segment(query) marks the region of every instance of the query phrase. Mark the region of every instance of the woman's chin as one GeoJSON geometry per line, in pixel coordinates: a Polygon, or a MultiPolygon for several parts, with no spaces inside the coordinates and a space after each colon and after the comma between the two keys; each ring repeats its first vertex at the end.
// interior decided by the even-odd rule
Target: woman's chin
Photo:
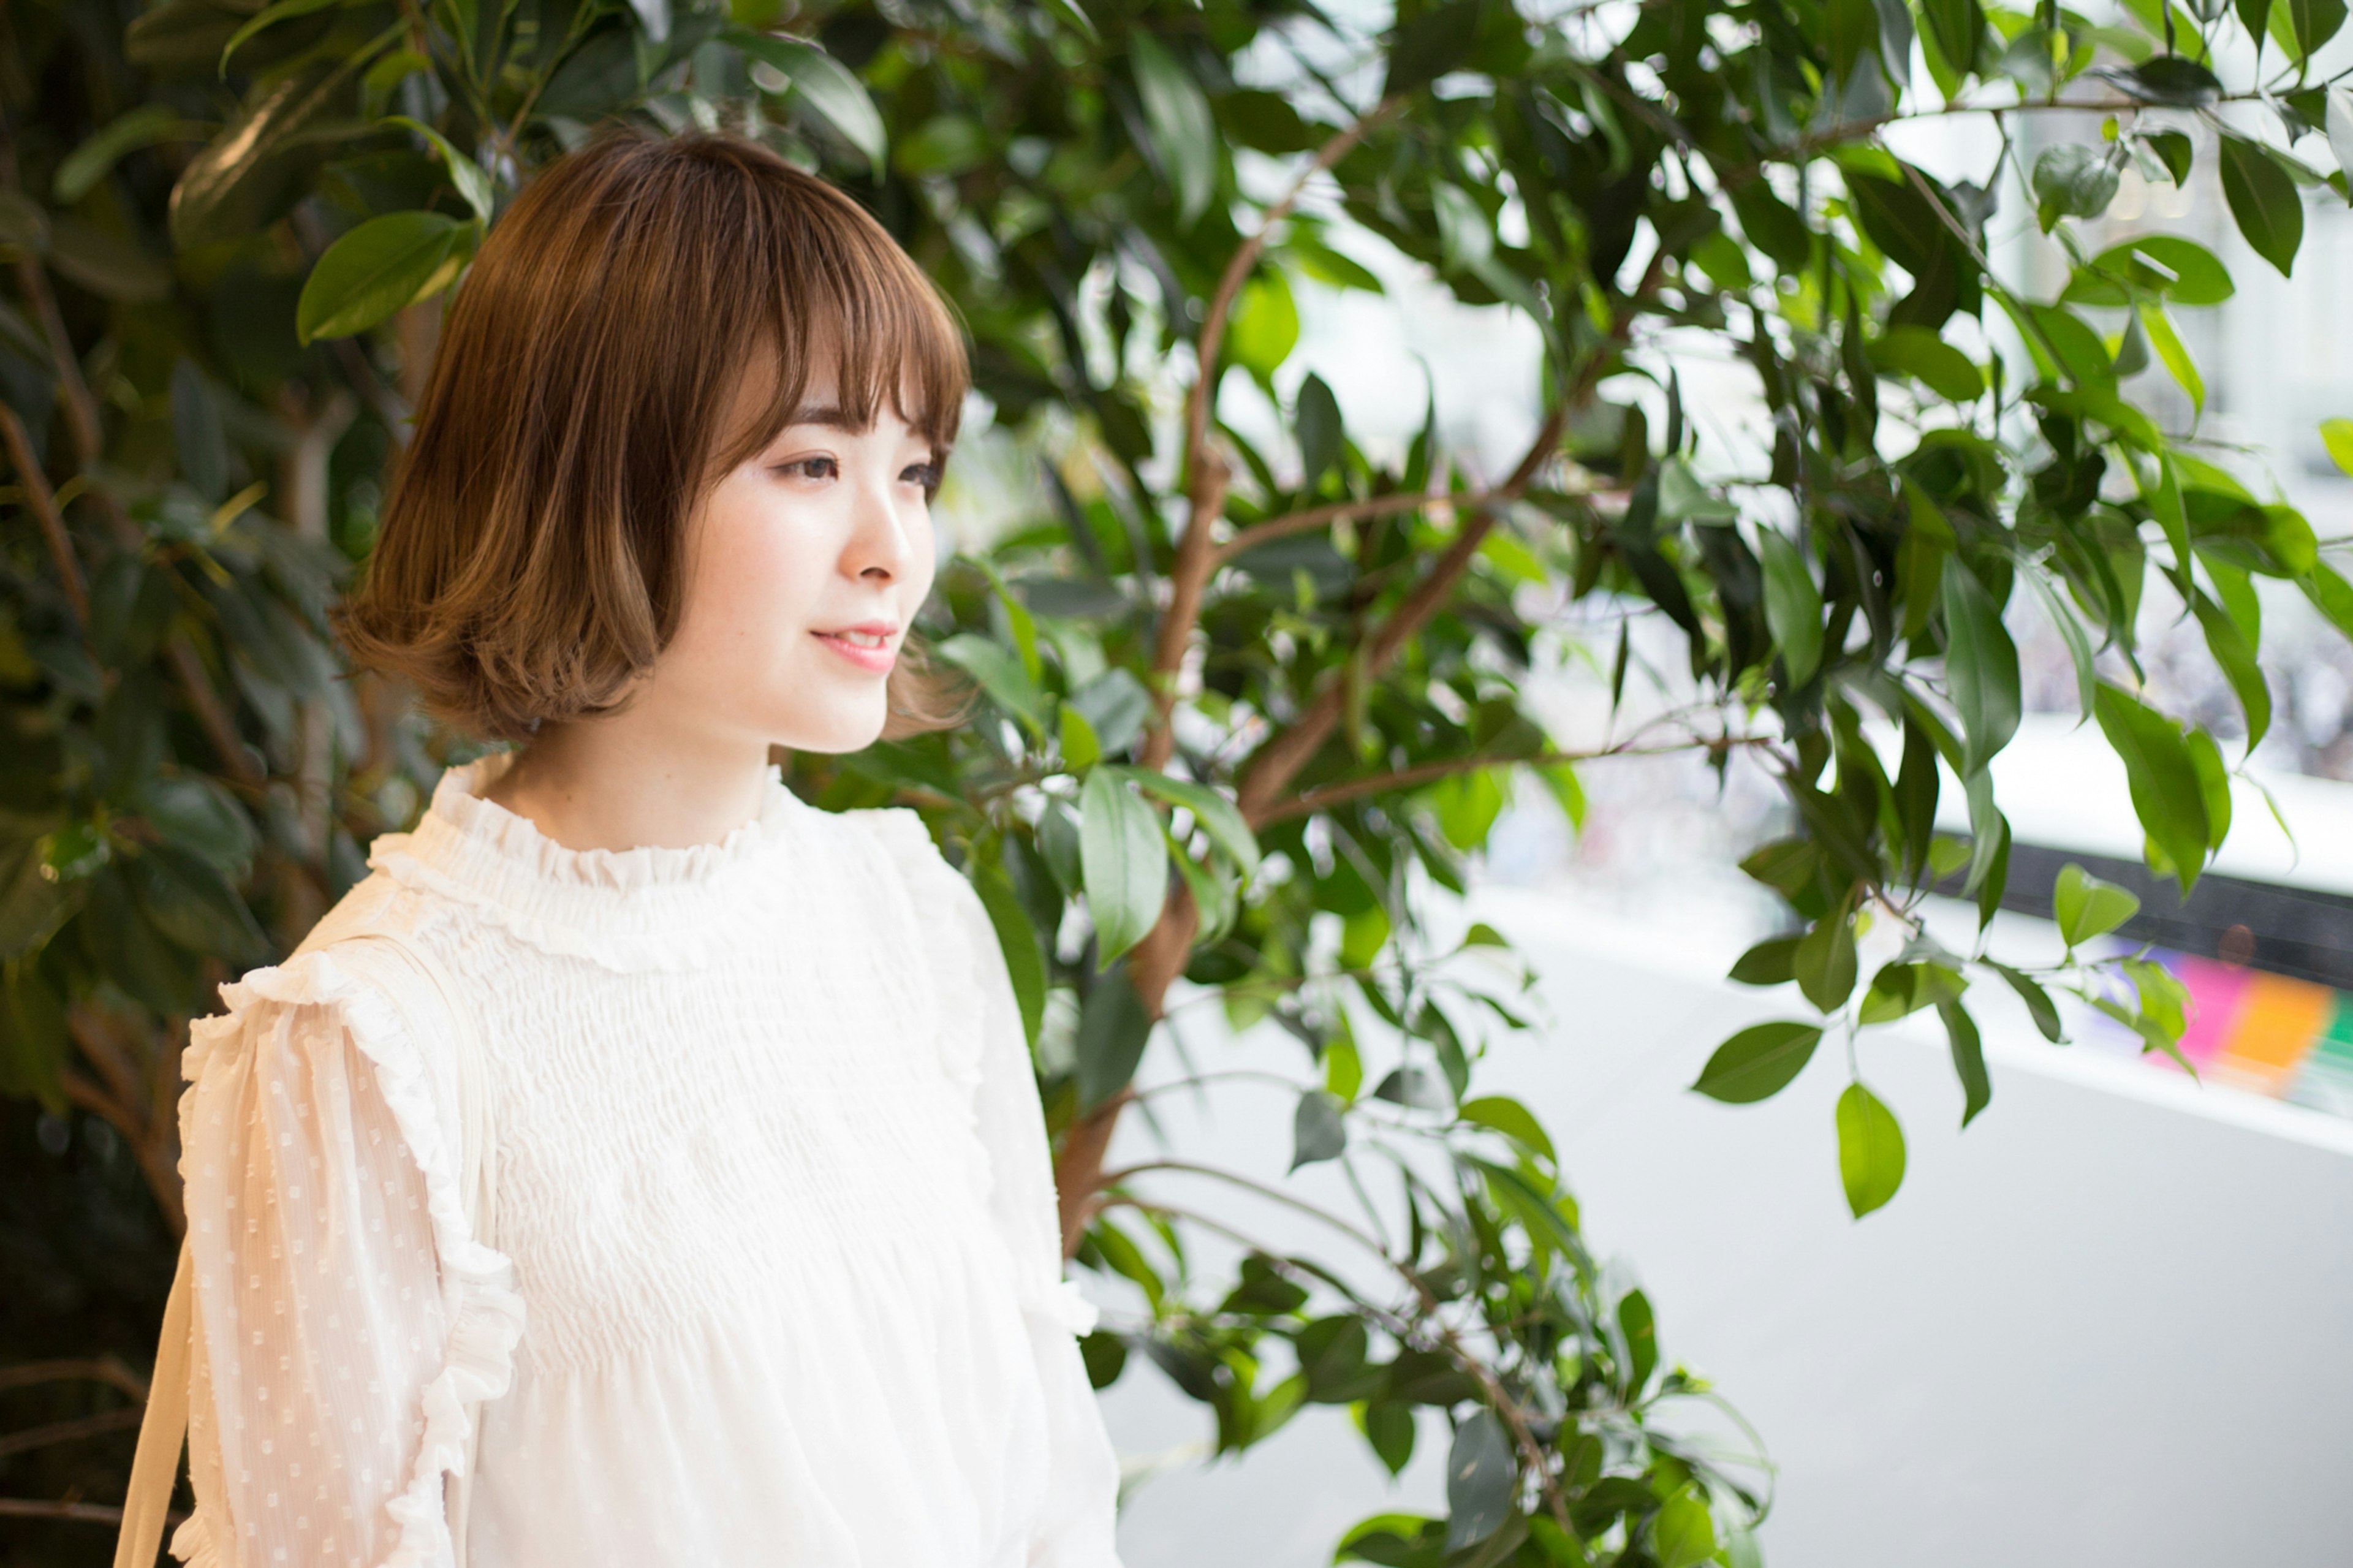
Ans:
{"type": "Polygon", "coordinates": [[[862,751],[881,738],[888,715],[887,695],[878,680],[870,700],[863,701],[839,700],[825,704],[822,710],[813,712],[804,708],[788,715],[786,721],[771,729],[777,743],[796,751],[838,754],[862,751]]]}

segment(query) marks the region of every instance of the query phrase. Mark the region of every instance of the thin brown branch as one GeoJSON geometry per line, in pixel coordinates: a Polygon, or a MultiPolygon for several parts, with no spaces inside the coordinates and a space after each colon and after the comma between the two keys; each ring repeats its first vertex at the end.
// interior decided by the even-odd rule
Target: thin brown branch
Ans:
{"type": "MultiPolygon", "coordinates": [[[[1498,518],[1494,506],[1466,509],[1457,537],[1371,638],[1365,656],[1365,679],[1377,678],[1401,649],[1452,596],[1460,578],[1498,518]]],[[[1261,819],[1337,725],[1346,698],[1344,684],[1332,680],[1291,725],[1261,747],[1241,782],[1239,803],[1245,818],[1261,819]]],[[[1605,346],[1589,354],[1574,381],[1553,405],[1520,462],[1495,494],[1505,499],[1523,493],[1552,458],[1570,414],[1587,402],[1610,356],[1605,346]]],[[[1614,312],[1609,343],[1623,342],[1643,303],[1654,294],[1663,279],[1665,254],[1653,256],[1638,287],[1614,312]]]]}
{"type": "Polygon", "coordinates": [[[231,778],[248,792],[258,794],[267,784],[267,775],[237,732],[229,712],[214,689],[199,655],[184,632],[174,632],[165,644],[164,653],[183,692],[214,751],[231,778]]]}
{"type": "Polygon", "coordinates": [[[13,408],[0,402],[0,437],[25,490],[27,507],[34,514],[79,625],[86,629],[90,617],[86,581],[54,500],[54,493],[32,448],[27,432],[13,408]]]}
{"type": "Polygon", "coordinates": [[[1175,750],[1172,721],[1181,674],[1207,584],[1218,565],[1212,532],[1223,508],[1229,475],[1228,464],[1209,447],[1208,434],[1222,342],[1235,298],[1262,254],[1273,229],[1290,215],[1314,177],[1330,169],[1401,100],[1386,100],[1326,142],[1282,197],[1265,210],[1257,227],[1232,254],[1209,302],[1197,342],[1197,376],[1187,401],[1187,517],[1171,574],[1171,599],[1162,616],[1151,673],[1156,711],[1138,758],[1145,767],[1164,768],[1175,750]]]}
{"type": "Polygon", "coordinates": [[[1525,756],[1464,756],[1429,763],[1370,777],[1346,781],[1310,790],[1270,808],[1264,816],[1250,819],[1253,828],[1322,810],[1349,800],[1410,788],[1448,776],[1482,768],[1569,764],[1622,757],[1661,755],[1693,751],[1720,752],[1771,743],[1768,737],[1697,738],[1675,744],[1654,746],[1621,744],[1587,751],[1548,751],[1525,756]]]}
{"type": "Polygon", "coordinates": [[[144,1402],[148,1392],[147,1381],[112,1354],[93,1358],[48,1360],[0,1367],[0,1392],[53,1382],[89,1381],[107,1384],[134,1401],[144,1402]]]}
{"type": "MultiPolygon", "coordinates": [[[[1231,256],[1209,303],[1198,342],[1196,381],[1188,395],[1187,415],[1187,452],[1197,466],[1207,447],[1211,405],[1214,399],[1222,340],[1235,298],[1257,263],[1274,227],[1289,216],[1314,177],[1331,169],[1403,100],[1401,94],[1386,99],[1324,144],[1309,165],[1277,201],[1265,211],[1258,226],[1231,256]]],[[[1197,512],[1188,528],[1204,521],[1197,512]]]]}
{"type": "Polygon", "coordinates": [[[143,1417],[143,1406],[132,1406],[53,1423],[18,1432],[0,1434],[0,1458],[46,1447],[137,1427],[143,1417]]]}
{"type": "Polygon", "coordinates": [[[1297,510],[1240,530],[1212,552],[1214,563],[1221,566],[1245,552],[1274,540],[1326,527],[1345,520],[1367,519],[1419,510],[1440,504],[1449,504],[1460,510],[1474,508],[1507,498],[1493,489],[1466,492],[1403,492],[1356,500],[1328,503],[1297,510]]]}

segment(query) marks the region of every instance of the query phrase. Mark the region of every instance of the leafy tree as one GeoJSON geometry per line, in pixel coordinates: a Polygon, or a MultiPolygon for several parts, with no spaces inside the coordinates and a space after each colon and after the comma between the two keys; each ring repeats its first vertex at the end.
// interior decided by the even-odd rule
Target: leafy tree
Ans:
{"type": "MultiPolygon", "coordinates": [[[[2126,392],[2152,358],[2203,408],[2171,314],[2230,294],[2223,264],[2189,239],[2147,235],[2092,253],[2077,237],[2131,171],[2181,184],[2207,159],[2250,246],[2285,273],[2324,174],[2297,148],[2353,149],[2353,97],[2313,66],[2343,7],[2127,0],[2120,21],[1951,0],[1407,4],[1373,31],[1296,0],[914,0],[720,9],[654,0],[164,0],[150,8],[52,1],[12,8],[0,64],[0,230],[14,279],[0,317],[0,426],[14,479],[0,528],[0,1083],[142,1172],[164,1226],[177,1225],[173,1108],[181,1029],[216,980],[282,952],[362,870],[358,845],[409,818],[446,749],[381,682],[343,679],[323,617],[372,539],[375,500],[446,293],[520,184],[607,117],[754,134],[871,203],[961,308],[996,424],[1041,458],[1038,513],[944,575],[929,632],[987,697],[979,721],[952,733],[793,766],[823,805],[917,804],[992,912],[1040,1062],[1071,1251],[1146,1302],[1085,1346],[1099,1384],[1140,1351],[1215,1414],[1221,1449],[1248,1447],[1308,1403],[1345,1405],[1392,1470],[1423,1440],[1448,1445],[1448,1515],[1367,1520],[1341,1555],[1390,1564],[1748,1563],[1762,1502],[1742,1469],[1658,1426],[1660,1407],[1708,1390],[1660,1358],[1650,1304],[1604,1281],[1539,1119],[1472,1085],[1478,1056],[1525,1023],[1500,937],[1441,938],[1411,889],[1458,889],[1516,776],[1532,773],[1576,813],[1580,767],[1524,705],[1533,584],[1674,628],[1697,698],[1641,742],[1767,768],[1788,798],[1792,830],[1745,863],[1786,900],[1796,929],[1742,957],[1735,979],[1797,989],[1803,1013],[1726,1040],[1694,1087],[1732,1103],[1778,1093],[1834,1037],[1936,1010],[1973,1119],[1989,1097],[1970,992],[1998,982],[2056,1039],[2065,988],[2174,1049],[2182,997],[2154,964],[2078,958],[2131,904],[2072,868],[2055,891],[2069,960],[2039,969],[1938,945],[1922,920],[1932,889],[1999,906],[2010,840],[1989,771],[2021,718],[2010,606],[2028,599],[2065,637],[2086,715],[2125,760],[2151,865],[2189,889],[2230,827],[2229,776],[2269,721],[2257,578],[2285,579],[2353,631],[2353,594],[2294,510],[2262,500],[2126,392]],[[1381,290],[1367,247],[1428,269],[1457,300],[1525,314],[1544,342],[1536,437],[1503,473],[1472,473],[1430,426],[1394,459],[1351,435],[1329,385],[1284,374],[1305,289],[1381,290]],[[1294,1165],[1344,1166],[1361,1215],[1176,1156],[1106,1168],[1140,1056],[1180,984],[1303,1048],[1216,1090],[1295,1097],[1294,1165]],[[2134,631],[2152,578],[2196,620],[2244,710],[2243,751],[2158,710],[2141,691],[2134,631]],[[1701,462],[1673,353],[1697,333],[1754,374],[1754,471],[1701,462]],[[1908,123],[1985,113],[2002,148],[1982,184],[1941,178],[1895,151],[1908,123]],[[2032,299],[1989,265],[1988,223],[2029,209],[2073,262],[2058,299],[2032,299]],[[1254,1246],[1216,1196],[1243,1187],[1314,1215],[1339,1247],[1327,1260],[1254,1246]],[[1239,1279],[1202,1280],[1190,1250],[1208,1236],[1242,1241],[1239,1279]],[[1866,978],[1855,938],[1868,921],[1899,927],[1904,951],[1866,978]],[[1237,410],[1271,398],[1283,435],[1253,443],[1237,410]],[[1967,840],[1934,830],[1947,789],[1967,799],[1967,840]]],[[[0,1385],[43,1433],[0,1453],[17,1493],[106,1495],[136,1376],[52,1319],[16,1316],[8,1353],[70,1358],[0,1385]]],[[[1904,1169],[1898,1121],[1857,1075],[1835,1118],[1848,1201],[1860,1215],[1892,1197],[1904,1169]]]]}

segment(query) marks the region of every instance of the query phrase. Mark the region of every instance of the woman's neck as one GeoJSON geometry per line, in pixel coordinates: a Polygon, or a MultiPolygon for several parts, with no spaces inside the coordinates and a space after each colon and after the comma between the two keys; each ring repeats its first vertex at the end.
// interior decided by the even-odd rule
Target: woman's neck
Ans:
{"type": "Polygon", "coordinates": [[[531,821],[543,836],[569,850],[625,850],[643,847],[682,847],[716,843],[759,815],[765,789],[768,747],[763,741],[676,736],[640,711],[544,728],[483,792],[485,798],[531,821]]]}

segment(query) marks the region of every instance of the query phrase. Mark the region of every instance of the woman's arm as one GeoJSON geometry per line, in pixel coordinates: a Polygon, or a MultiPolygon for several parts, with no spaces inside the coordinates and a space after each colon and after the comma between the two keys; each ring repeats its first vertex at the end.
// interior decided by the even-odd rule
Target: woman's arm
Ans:
{"type": "Polygon", "coordinates": [[[1030,1558],[1033,1568],[1117,1568],[1114,1529],[1120,1472],[1075,1337],[1092,1328],[1095,1311],[1064,1279],[1058,1210],[1044,1121],[1024,1028],[994,928],[971,885],[939,861],[955,916],[968,942],[982,1001],[982,1051],[976,1096],[978,1130],[991,1165],[990,1210],[1019,1270],[1029,1328],[1047,1400],[1051,1458],[1048,1504],[1030,1558]]]}
{"type": "Polygon", "coordinates": [[[438,1568],[452,1559],[442,1508],[442,1472],[463,1460],[459,1385],[501,1383],[520,1319],[444,1264],[433,1173],[450,1161],[449,1142],[416,1042],[330,950],[258,972],[225,990],[232,1014],[198,1023],[181,1115],[197,1348],[189,1450],[199,1510],[173,1543],[176,1554],[223,1568],[272,1568],[281,1563],[438,1568]],[[452,1324],[482,1321],[491,1309],[495,1367],[457,1365],[452,1324]]]}

